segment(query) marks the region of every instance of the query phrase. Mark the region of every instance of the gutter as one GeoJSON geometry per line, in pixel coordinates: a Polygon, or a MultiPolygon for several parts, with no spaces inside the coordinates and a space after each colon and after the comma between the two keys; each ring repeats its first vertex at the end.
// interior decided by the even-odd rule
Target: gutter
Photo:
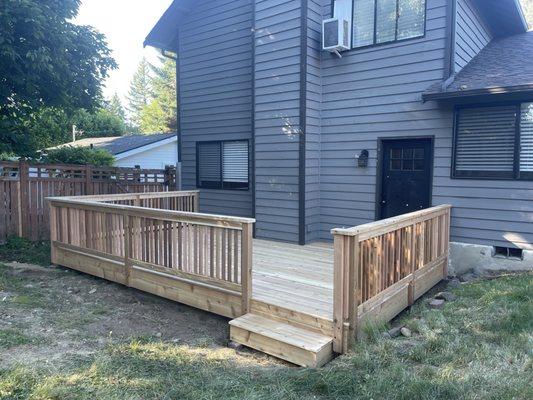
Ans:
{"type": "Polygon", "coordinates": [[[465,98],[476,96],[491,95],[513,94],[528,93],[530,92],[533,93],[533,84],[524,85],[511,87],[498,87],[486,88],[462,91],[444,92],[422,94],[423,101],[436,100],[441,100],[465,98]]]}

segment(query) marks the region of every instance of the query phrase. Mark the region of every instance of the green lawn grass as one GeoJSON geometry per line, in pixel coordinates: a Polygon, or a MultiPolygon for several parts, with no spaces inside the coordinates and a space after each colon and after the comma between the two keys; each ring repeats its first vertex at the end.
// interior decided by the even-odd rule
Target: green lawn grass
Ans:
{"type": "MultiPolygon", "coordinates": [[[[400,321],[414,331],[412,338],[387,339],[378,334],[371,336],[366,342],[358,344],[354,352],[338,358],[322,369],[307,369],[292,367],[282,363],[258,363],[256,358],[235,355],[235,351],[209,343],[194,347],[166,342],[156,338],[139,338],[116,341],[90,356],[73,358],[56,364],[52,363],[14,365],[4,369],[0,366],[0,398],[12,399],[299,399],[533,399],[532,381],[533,377],[533,274],[523,274],[466,283],[453,290],[458,299],[439,310],[428,309],[426,300],[421,300],[400,321]]],[[[0,340],[16,352],[16,345],[24,345],[28,339],[14,332],[2,331],[0,340]]]]}

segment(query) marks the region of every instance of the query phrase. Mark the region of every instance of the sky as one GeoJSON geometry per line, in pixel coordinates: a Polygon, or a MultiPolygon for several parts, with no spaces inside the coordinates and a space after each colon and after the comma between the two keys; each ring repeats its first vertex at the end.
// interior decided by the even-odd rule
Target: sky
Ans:
{"type": "Polygon", "coordinates": [[[144,39],[164,12],[171,4],[173,0],[82,0],[80,11],[75,22],[82,25],[91,25],[107,37],[108,45],[113,51],[113,56],[119,65],[118,69],[112,72],[106,83],[104,94],[106,98],[110,98],[116,91],[120,95],[124,105],[130,82],[138,64],[144,56],[153,61],[157,60],[157,51],[151,48],[143,49],[144,39]]]}

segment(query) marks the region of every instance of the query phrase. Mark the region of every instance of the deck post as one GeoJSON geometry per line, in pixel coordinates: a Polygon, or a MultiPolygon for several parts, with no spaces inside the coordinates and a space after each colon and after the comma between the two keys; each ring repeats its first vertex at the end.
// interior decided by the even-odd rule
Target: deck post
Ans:
{"type": "Polygon", "coordinates": [[[56,250],[56,246],[55,242],[58,241],[57,224],[57,209],[52,202],[49,202],[49,214],[50,236],[51,258],[51,264],[57,264],[56,250]]]}
{"type": "Polygon", "coordinates": [[[132,228],[131,217],[127,213],[123,214],[124,238],[124,256],[125,278],[125,286],[131,286],[130,283],[131,278],[132,264],[131,260],[132,256],[132,228]]]}
{"type": "Polygon", "coordinates": [[[194,196],[194,210],[191,211],[196,212],[200,212],[200,204],[199,191],[197,191],[196,193],[195,191],[193,198],[194,196]]]}
{"type": "Polygon", "coordinates": [[[357,285],[357,274],[359,262],[359,242],[358,235],[346,235],[334,233],[334,248],[333,311],[334,333],[333,350],[338,353],[344,354],[351,348],[355,337],[357,318],[358,296],[356,295],[357,285]]]}
{"type": "Polygon", "coordinates": [[[244,315],[250,311],[250,302],[252,294],[252,268],[253,262],[252,258],[253,250],[253,223],[242,223],[241,254],[241,276],[242,298],[242,314],[244,315]]]}

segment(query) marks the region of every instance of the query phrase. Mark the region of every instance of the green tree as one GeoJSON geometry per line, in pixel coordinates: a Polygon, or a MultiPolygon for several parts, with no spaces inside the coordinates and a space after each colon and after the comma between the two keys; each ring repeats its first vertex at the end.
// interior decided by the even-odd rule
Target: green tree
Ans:
{"type": "Polygon", "coordinates": [[[153,97],[152,94],[150,70],[149,65],[144,57],[139,64],[131,82],[127,98],[128,102],[128,110],[130,113],[130,119],[134,125],[140,126],[141,122],[141,114],[144,108],[149,104],[153,97]]]}
{"type": "Polygon", "coordinates": [[[81,132],[82,137],[95,137],[120,136],[124,134],[126,129],[125,126],[124,121],[105,108],[100,108],[93,112],[83,109],[78,110],[75,112],[70,120],[70,125],[76,125],[77,129],[81,132]]]}
{"type": "Polygon", "coordinates": [[[125,111],[121,101],[117,93],[114,93],[114,94],[107,104],[106,107],[112,114],[119,118],[123,121],[125,121],[125,111]]]}
{"type": "Polygon", "coordinates": [[[26,121],[42,107],[53,107],[62,108],[68,111],[79,108],[94,109],[102,103],[102,82],[116,66],[104,37],[90,26],[78,26],[71,21],[78,13],[80,0],[1,0],[0,8],[0,150],[13,150],[21,154],[32,152],[28,132],[24,130],[27,126],[26,121]]]}
{"type": "Polygon", "coordinates": [[[157,99],[154,99],[147,105],[141,110],[140,123],[140,132],[146,134],[159,133],[168,131],[167,120],[167,116],[165,113],[163,108],[157,99]]]}
{"type": "Polygon", "coordinates": [[[176,84],[176,64],[175,60],[167,58],[160,58],[160,66],[154,65],[151,66],[154,76],[152,83],[154,99],[156,98],[164,111],[166,122],[166,127],[165,131],[177,131],[177,107],[176,84]]]}
{"type": "Polygon", "coordinates": [[[42,160],[45,163],[56,164],[60,163],[69,164],[88,165],[86,164],[97,166],[113,166],[115,162],[114,156],[106,150],[102,149],[95,149],[87,147],[78,147],[66,146],[61,148],[48,151],[42,160]]]}

